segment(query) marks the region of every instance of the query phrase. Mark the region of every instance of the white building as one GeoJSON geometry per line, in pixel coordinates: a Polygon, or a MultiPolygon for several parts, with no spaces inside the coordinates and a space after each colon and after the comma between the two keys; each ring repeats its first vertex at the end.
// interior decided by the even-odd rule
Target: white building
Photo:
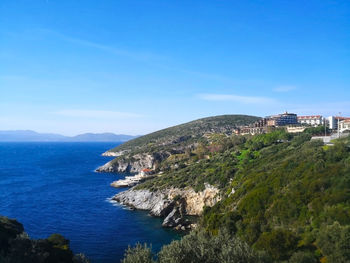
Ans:
{"type": "Polygon", "coordinates": [[[329,128],[333,130],[338,130],[338,121],[345,121],[349,120],[349,118],[337,116],[331,116],[327,118],[327,121],[329,125],[329,128]]]}
{"type": "Polygon", "coordinates": [[[307,127],[297,126],[288,126],[287,128],[287,132],[290,133],[299,133],[303,132],[306,128],[307,127]]]}
{"type": "Polygon", "coordinates": [[[347,120],[340,121],[339,125],[340,131],[340,132],[349,131],[350,131],[350,119],[345,119],[347,120]]]}
{"type": "Polygon", "coordinates": [[[301,125],[302,124],[313,126],[316,126],[323,125],[324,121],[323,117],[319,115],[314,115],[312,116],[298,116],[298,121],[301,125]]]}
{"type": "Polygon", "coordinates": [[[336,117],[332,116],[329,116],[327,119],[328,124],[329,128],[333,130],[337,130],[338,126],[338,119],[337,121],[336,117]]]}

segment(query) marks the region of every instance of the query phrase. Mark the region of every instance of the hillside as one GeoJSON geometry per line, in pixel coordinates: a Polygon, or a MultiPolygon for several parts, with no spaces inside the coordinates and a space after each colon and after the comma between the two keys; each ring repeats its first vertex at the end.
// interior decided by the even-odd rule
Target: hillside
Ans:
{"type": "Polygon", "coordinates": [[[130,141],[108,151],[109,152],[124,152],[122,151],[131,152],[129,151],[137,152],[146,151],[154,146],[158,147],[163,146],[174,145],[189,141],[191,139],[195,139],[200,137],[206,133],[224,133],[231,134],[233,129],[241,125],[247,125],[254,122],[259,119],[259,117],[244,115],[220,115],[222,116],[209,117],[200,119],[183,124],[157,131],[147,135],[145,135],[130,141]]]}
{"type": "Polygon", "coordinates": [[[198,143],[208,141],[204,135],[218,133],[229,135],[233,133],[234,128],[252,123],[259,119],[258,117],[243,115],[221,115],[223,116],[208,117],[165,129],[131,140],[119,146],[104,153],[104,155],[118,157],[104,166],[100,167],[97,171],[114,172],[137,172],[144,168],[156,169],[159,163],[166,159],[171,155],[185,153],[186,149],[192,150],[197,147],[198,143]]]}
{"type": "Polygon", "coordinates": [[[212,233],[216,233],[222,228],[226,228],[256,249],[267,251],[270,256],[276,261],[288,259],[295,254],[309,253],[314,259],[306,262],[315,262],[320,259],[324,262],[349,262],[350,258],[348,247],[342,246],[350,241],[350,138],[336,141],[334,146],[330,147],[324,146],[320,141],[309,141],[307,135],[303,134],[286,139],[285,135],[281,134],[278,139],[285,141],[276,144],[271,138],[273,134],[255,136],[243,146],[238,155],[231,151],[236,157],[239,164],[230,186],[226,187],[225,197],[213,207],[205,209],[202,223],[206,230],[212,233]]]}
{"type": "MultiPolygon", "coordinates": [[[[199,215],[198,229],[209,234],[208,238],[217,236],[222,231],[227,231],[229,235],[242,241],[255,251],[262,251],[267,257],[263,262],[326,262],[333,263],[350,262],[349,244],[350,240],[350,137],[336,140],[334,146],[325,146],[319,141],[310,141],[310,131],[298,134],[289,134],[282,130],[276,130],[270,133],[254,136],[245,136],[214,134],[207,136],[208,140],[198,143],[196,147],[183,154],[173,154],[158,164],[157,171],[162,171],[156,177],[114,197],[118,202],[140,209],[150,210],[152,215],[164,218],[163,226],[185,229],[192,228],[192,222],[186,221],[186,215],[199,215]]],[[[189,256],[197,251],[192,250],[201,245],[194,242],[210,242],[197,240],[199,236],[195,233],[190,247],[176,241],[166,249],[167,258],[177,258],[178,253],[189,256]]],[[[214,258],[204,262],[223,262],[214,258]]],[[[166,253],[161,251],[159,255],[166,253]]]]}

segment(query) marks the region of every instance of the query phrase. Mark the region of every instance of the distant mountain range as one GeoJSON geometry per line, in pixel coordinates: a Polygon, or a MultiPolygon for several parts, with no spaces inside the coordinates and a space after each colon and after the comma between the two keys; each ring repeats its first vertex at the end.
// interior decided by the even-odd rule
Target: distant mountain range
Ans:
{"type": "Polygon", "coordinates": [[[13,131],[0,131],[0,142],[122,142],[130,140],[135,138],[139,136],[126,135],[122,134],[106,133],[86,133],[70,137],[68,136],[64,136],[59,134],[47,133],[38,133],[34,131],[28,130],[15,130],[13,131]]]}

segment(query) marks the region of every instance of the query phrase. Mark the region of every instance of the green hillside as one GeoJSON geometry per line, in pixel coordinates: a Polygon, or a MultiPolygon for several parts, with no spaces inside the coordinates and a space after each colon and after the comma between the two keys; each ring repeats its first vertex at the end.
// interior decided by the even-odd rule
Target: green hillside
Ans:
{"type": "Polygon", "coordinates": [[[305,134],[289,138],[284,133],[275,133],[257,136],[246,142],[239,155],[232,152],[240,162],[232,182],[228,188],[224,199],[212,208],[207,208],[202,219],[202,223],[206,230],[214,234],[223,228],[229,229],[232,234],[237,236],[256,249],[266,251],[275,261],[286,260],[296,253],[311,253],[315,259],[325,262],[349,262],[350,220],[350,139],[345,139],[337,141],[334,146],[327,147],[318,141],[309,141],[309,137],[305,134]],[[279,143],[271,139],[279,135],[279,143]]]}
{"type": "MultiPolygon", "coordinates": [[[[207,241],[224,231],[229,232],[232,238],[237,238],[256,251],[261,251],[268,256],[267,262],[345,262],[350,262],[350,138],[336,140],[334,146],[325,146],[319,141],[310,141],[309,131],[301,134],[289,134],[280,129],[267,134],[254,136],[228,136],[213,134],[207,142],[203,142],[195,149],[185,154],[173,155],[159,165],[165,171],[162,175],[137,186],[137,189],[146,188],[152,190],[191,186],[198,191],[202,190],[206,182],[221,188],[222,200],[213,207],[204,209],[204,213],[200,220],[200,229],[209,234],[207,241]]],[[[178,253],[196,253],[189,247],[183,247],[178,241],[169,247],[178,253]]],[[[222,262],[213,258],[204,262],[222,262]]],[[[194,247],[200,244],[192,243],[194,247]]],[[[171,257],[177,257],[173,253],[171,257]]]]}
{"type": "Polygon", "coordinates": [[[179,145],[187,144],[195,141],[206,133],[224,133],[231,134],[233,129],[234,128],[241,125],[247,125],[261,118],[258,117],[245,115],[223,115],[221,116],[209,117],[193,121],[161,130],[137,138],[127,142],[113,149],[109,150],[109,152],[119,152],[123,151],[132,152],[145,152],[154,150],[167,149],[179,145]]]}

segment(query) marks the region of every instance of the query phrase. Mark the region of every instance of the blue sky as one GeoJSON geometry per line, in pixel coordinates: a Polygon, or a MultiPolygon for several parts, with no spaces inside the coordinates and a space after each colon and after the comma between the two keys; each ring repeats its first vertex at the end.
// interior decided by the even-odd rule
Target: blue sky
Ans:
{"type": "Polygon", "coordinates": [[[54,132],[70,135],[86,132],[109,132],[133,134],[142,134],[202,117],[224,114],[246,114],[264,116],[288,110],[299,114],[350,115],[350,1],[340,1],[315,0],[303,1],[182,1],[52,0],[0,0],[0,130],[31,129],[41,132],[54,132]]]}

